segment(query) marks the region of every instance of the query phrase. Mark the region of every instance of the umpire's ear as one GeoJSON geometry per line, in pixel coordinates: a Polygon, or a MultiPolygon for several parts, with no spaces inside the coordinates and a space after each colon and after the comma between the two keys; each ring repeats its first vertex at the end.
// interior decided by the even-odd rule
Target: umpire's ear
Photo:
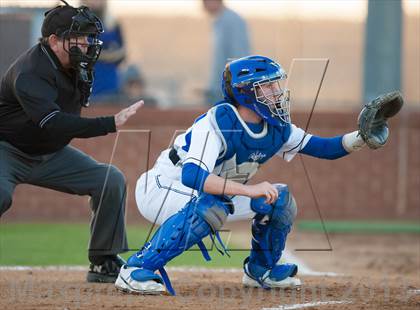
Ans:
{"type": "Polygon", "coordinates": [[[68,49],[69,51],[69,40],[67,39],[60,38],[60,37],[54,34],[53,34],[48,37],[48,43],[51,49],[57,57],[61,64],[64,68],[69,68],[70,66],[70,59],[68,49]]]}
{"type": "Polygon", "coordinates": [[[62,42],[59,37],[54,34],[51,34],[48,38],[47,40],[50,47],[56,54],[59,52],[59,44],[62,44],[62,42]]]}

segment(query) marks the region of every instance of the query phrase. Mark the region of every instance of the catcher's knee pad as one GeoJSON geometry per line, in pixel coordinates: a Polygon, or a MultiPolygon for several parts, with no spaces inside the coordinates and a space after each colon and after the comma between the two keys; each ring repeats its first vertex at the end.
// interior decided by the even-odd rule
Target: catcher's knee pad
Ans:
{"type": "Polygon", "coordinates": [[[296,202],[293,196],[290,192],[287,185],[283,184],[274,184],[278,191],[278,198],[274,204],[265,204],[265,197],[256,198],[251,200],[251,208],[256,214],[255,218],[263,218],[267,214],[271,222],[277,226],[288,225],[292,225],[297,213],[297,209],[296,202]]]}
{"type": "MultiPolygon", "coordinates": [[[[166,220],[156,232],[150,241],[138,252],[130,257],[127,262],[128,266],[137,267],[152,271],[159,270],[168,289],[172,293],[174,293],[169,280],[163,267],[172,259],[196,244],[198,245],[206,260],[211,260],[204,245],[202,239],[213,233],[216,234],[226,220],[228,214],[232,212],[232,204],[230,200],[223,198],[207,194],[203,194],[197,198],[194,198],[181,210],[166,220]]],[[[134,280],[143,281],[140,278],[134,280]]]]}
{"type": "Polygon", "coordinates": [[[251,204],[251,208],[256,214],[253,220],[252,229],[253,240],[252,241],[252,249],[249,257],[245,261],[245,272],[257,280],[267,276],[274,278],[279,281],[297,273],[297,267],[294,265],[277,265],[285,246],[286,239],[297,213],[296,203],[292,195],[289,191],[287,185],[281,184],[275,184],[279,194],[276,202],[271,205],[264,203],[265,198],[252,199],[251,204]]]}

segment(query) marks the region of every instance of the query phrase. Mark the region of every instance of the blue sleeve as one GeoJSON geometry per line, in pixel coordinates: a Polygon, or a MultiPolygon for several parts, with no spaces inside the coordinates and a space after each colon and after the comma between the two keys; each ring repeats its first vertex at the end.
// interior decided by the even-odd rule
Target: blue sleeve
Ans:
{"type": "Polygon", "coordinates": [[[202,191],[205,181],[210,173],[197,165],[193,163],[186,163],[182,168],[182,184],[186,186],[194,189],[200,192],[202,191]]]}
{"type": "Polygon", "coordinates": [[[323,138],[316,136],[312,136],[304,148],[298,152],[308,155],[324,159],[337,159],[349,154],[344,148],[342,144],[342,136],[340,136],[329,138],[323,138]]]}

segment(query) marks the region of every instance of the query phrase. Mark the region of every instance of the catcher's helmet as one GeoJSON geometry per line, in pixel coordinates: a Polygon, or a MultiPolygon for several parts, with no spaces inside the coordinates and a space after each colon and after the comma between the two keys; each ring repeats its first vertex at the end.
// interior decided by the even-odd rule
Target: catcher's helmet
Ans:
{"type": "Polygon", "coordinates": [[[98,35],[104,31],[101,20],[87,7],[83,6],[76,8],[72,7],[62,0],[65,4],[56,7],[46,12],[41,31],[44,38],[54,34],[63,39],[63,44],[64,48],[69,55],[72,66],[76,69],[83,69],[88,71],[92,69],[100,54],[102,47],[102,42],[98,39],[98,35]],[[64,40],[73,38],[73,42],[68,49],[64,43],[64,40]],[[87,37],[87,41],[78,42],[77,38],[87,37]],[[86,53],[82,52],[81,46],[87,46],[86,53]]]}
{"type": "Polygon", "coordinates": [[[252,110],[269,123],[273,125],[283,125],[290,122],[290,113],[289,90],[281,85],[287,79],[287,75],[280,65],[268,57],[258,56],[249,56],[238,59],[228,63],[225,68],[222,79],[222,89],[226,100],[233,102],[246,107],[252,110]]]}

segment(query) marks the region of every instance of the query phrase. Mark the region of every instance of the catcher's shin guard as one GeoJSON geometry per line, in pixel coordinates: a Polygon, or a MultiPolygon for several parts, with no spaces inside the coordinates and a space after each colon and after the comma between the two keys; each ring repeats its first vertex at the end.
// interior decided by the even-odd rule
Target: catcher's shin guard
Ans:
{"type": "Polygon", "coordinates": [[[274,204],[270,205],[264,203],[264,198],[253,199],[251,202],[251,208],[256,214],[253,221],[252,228],[252,249],[249,257],[244,260],[244,285],[247,280],[255,280],[261,287],[266,288],[276,287],[279,282],[297,274],[297,266],[293,264],[287,264],[277,265],[285,246],[286,239],[296,216],[296,204],[286,185],[280,184],[276,184],[279,195],[278,199],[274,204]]]}
{"type": "Polygon", "coordinates": [[[217,231],[222,227],[229,213],[233,213],[233,205],[229,199],[202,193],[198,198],[194,198],[181,210],[165,221],[157,231],[149,242],[138,252],[130,257],[127,262],[127,266],[141,268],[142,272],[132,272],[130,277],[137,281],[143,281],[153,279],[159,281],[160,277],[157,279],[153,277],[154,271],[159,270],[168,292],[175,296],[175,293],[172,287],[164,267],[171,259],[179,255],[197,243],[206,260],[211,260],[201,239],[209,235],[213,238],[214,233],[224,249],[217,231]]]}

